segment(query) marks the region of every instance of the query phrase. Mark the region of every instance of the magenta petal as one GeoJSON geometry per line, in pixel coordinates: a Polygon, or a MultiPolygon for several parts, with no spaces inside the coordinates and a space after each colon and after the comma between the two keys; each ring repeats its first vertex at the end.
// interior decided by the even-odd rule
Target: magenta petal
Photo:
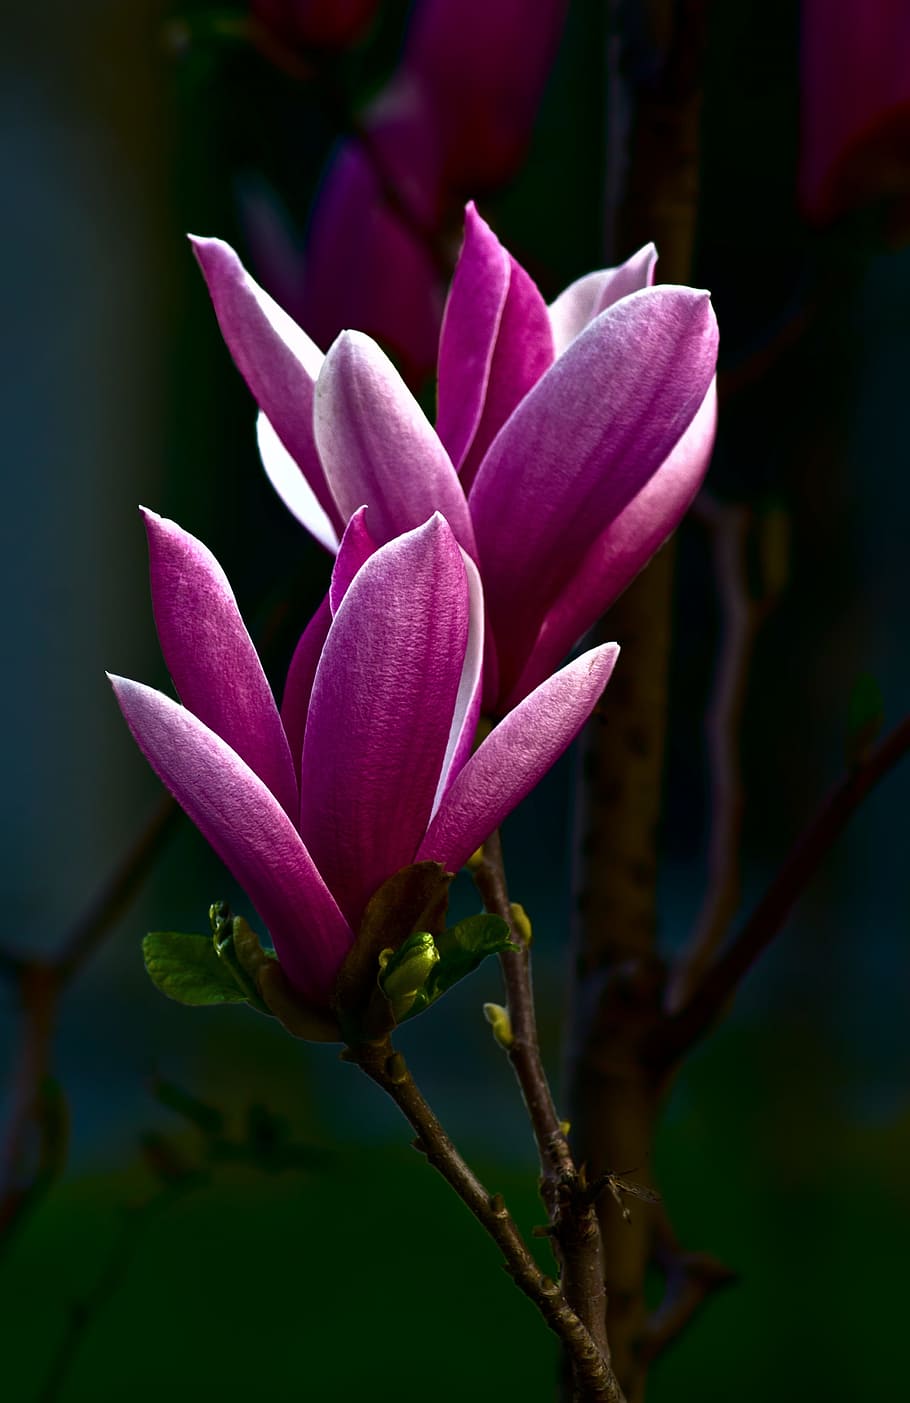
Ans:
{"type": "Polygon", "coordinates": [[[149,687],[122,678],[110,677],[116,697],[132,733],[147,760],[249,896],[270,933],[283,968],[291,982],[310,1000],[327,1003],[336,974],[354,937],[289,818],[265,785],[228,745],[187,710],[149,687]]]}
{"type": "Polygon", "coordinates": [[[191,242],[207,283],[221,330],[235,363],[263,412],[309,483],[318,502],[336,530],[342,526],[315,447],[312,422],[313,388],[323,360],[322,353],[306,334],[247,273],[232,248],[219,239],[191,237],[191,242]]]}
{"type": "Polygon", "coordinates": [[[357,332],[343,332],[330,349],[315,388],[315,436],[332,491],[345,520],[364,504],[370,506],[370,532],[381,544],[423,523],[438,509],[446,518],[460,544],[475,558],[476,547],[466,500],[454,468],[431,425],[388,358],[371,339],[357,332]]]}
{"type": "Polygon", "coordinates": [[[548,612],[526,668],[506,702],[506,708],[513,706],[554,670],[580,638],[613,603],[677,527],[701,485],[711,459],[717,418],[716,384],[714,380],[694,420],[664,463],[641,491],[595,541],[559,598],[548,612]]]}
{"type": "Polygon", "coordinates": [[[465,214],[465,239],[448,302],[440,341],[437,431],[450,452],[465,490],[469,489],[486,450],[507,417],[553,362],[554,351],[548,311],[536,286],[518,262],[504,248],[471,203],[465,214]]]}
{"type": "Polygon", "coordinates": [[[460,467],[476,433],[484,405],[493,354],[510,282],[509,256],[470,201],[465,210],[464,238],[447,300],[439,342],[437,432],[456,467],[460,467]]]}
{"type": "Polygon", "coordinates": [[[289,666],[282,699],[281,716],[294,764],[295,774],[299,774],[308,709],[316,671],[332,619],[330,601],[327,595],[306,627],[297,645],[289,666]]]}
{"type": "Polygon", "coordinates": [[[542,684],[499,723],[470,759],[450,787],[419,850],[418,860],[436,860],[455,872],[502,821],[533,788],[573,740],[598,701],[610,677],[619,651],[617,644],[607,644],[587,652],[542,684]]]}
{"type": "Polygon", "coordinates": [[[502,689],[508,693],[525,665],[546,614],[595,540],[650,480],[694,419],[715,373],[717,326],[707,293],[665,286],[627,296],[603,313],[568,347],[510,417],[488,451],[469,496],[491,623],[496,638],[502,689]]]}
{"type": "Polygon", "coordinates": [[[253,769],[288,813],[296,817],[298,799],[297,782],[285,733],[267,680],[223,570],[207,548],[173,522],[144,509],[150,559],[151,591],[156,624],[164,659],[183,704],[221,738],[253,769]]]}
{"type": "Polygon", "coordinates": [[[337,554],[330,585],[329,597],[332,614],[336,612],[355,575],[368,558],[376,551],[377,547],[366,524],[367,507],[361,507],[350,518],[337,554]]]}
{"type": "Polygon", "coordinates": [[[446,522],[437,514],[428,523],[380,548],[359,570],[335,615],[316,674],[305,735],[301,773],[301,835],[349,921],[355,929],[367,900],[385,879],[412,861],[429,819],[447,747],[461,678],[468,633],[468,587],[461,553],[446,522]]]}
{"type": "Polygon", "coordinates": [[[448,788],[471,754],[480,717],[485,649],[484,604],[481,578],[477,567],[467,554],[463,553],[469,592],[469,612],[468,639],[448,742],[432,810],[434,815],[448,788]]]}
{"type": "Polygon", "coordinates": [[[595,317],[622,298],[652,285],[658,254],[653,243],[649,243],[618,267],[601,270],[585,275],[568,286],[548,308],[553,335],[555,355],[560,355],[577,335],[586,328],[595,317]]]}

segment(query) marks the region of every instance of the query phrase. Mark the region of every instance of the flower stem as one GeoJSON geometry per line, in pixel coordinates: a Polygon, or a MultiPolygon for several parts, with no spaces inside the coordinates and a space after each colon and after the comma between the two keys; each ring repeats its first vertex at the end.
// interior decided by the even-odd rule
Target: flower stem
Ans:
{"type": "Polygon", "coordinates": [[[563,1344],[571,1360],[578,1403],[624,1403],[623,1395],[607,1360],[558,1285],[541,1271],[499,1194],[490,1195],[458,1151],[416,1085],[402,1055],[394,1050],[389,1039],[351,1047],[346,1055],[393,1099],[417,1135],[415,1146],[451,1186],[501,1250],[507,1270],[519,1289],[532,1301],[563,1344]]]}

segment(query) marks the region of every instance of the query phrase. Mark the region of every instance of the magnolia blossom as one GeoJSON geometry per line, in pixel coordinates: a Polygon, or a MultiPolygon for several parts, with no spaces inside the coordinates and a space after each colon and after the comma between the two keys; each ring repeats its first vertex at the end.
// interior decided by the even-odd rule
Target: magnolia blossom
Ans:
{"type": "Polygon", "coordinates": [[[258,264],[274,293],[287,281],[283,269],[296,255],[301,285],[293,307],[318,342],[326,344],[345,326],[358,326],[392,348],[410,383],[418,384],[432,372],[444,297],[437,250],[446,244],[467,192],[496,189],[515,174],[525,156],[544,87],[557,51],[568,7],[562,0],[417,0],[411,10],[400,63],[362,116],[362,133],[339,144],[312,208],[304,257],[297,257],[292,244],[276,247],[274,210],[259,195],[244,203],[258,264]]]}
{"type": "Polygon", "coordinates": [[[183,705],[138,682],[111,678],[126,723],[149,762],[239,882],[270,932],[283,970],[296,989],[312,1003],[326,1005],[369,898],[387,878],[414,861],[433,860],[454,872],[531,789],[578,733],[609,679],[618,650],[612,643],[588,652],[537,689],[471,753],[479,710],[483,617],[479,576],[440,514],[373,552],[360,511],[353,516],[338,553],[327,603],[328,629],[305,633],[295,656],[279,712],[224,573],[207,548],[172,522],[147,511],[153,605],[162,652],[183,705]]]}
{"type": "Polygon", "coordinates": [[[435,431],[381,348],[359,332],[343,332],[326,355],[250,278],[229,246],[215,239],[193,240],[225,339],[261,410],[257,432],[265,471],[288,507],[326,548],[335,550],[348,518],[364,503],[369,506],[369,532],[380,545],[440,510],[482,575],[488,624],[484,670],[484,707],[503,715],[546,677],[627,585],[677,525],[704,478],[715,431],[717,326],[707,292],[652,283],[656,251],[648,245],[625,264],[580,278],[547,307],[532,280],[469,205],[463,246],[450,291],[439,348],[438,414],[435,431]]]}

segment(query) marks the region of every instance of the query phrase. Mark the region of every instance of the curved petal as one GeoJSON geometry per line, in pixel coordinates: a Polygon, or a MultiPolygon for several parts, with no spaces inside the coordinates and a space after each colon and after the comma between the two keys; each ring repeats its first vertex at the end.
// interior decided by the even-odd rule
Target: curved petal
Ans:
{"type": "Polygon", "coordinates": [[[468,761],[448,791],[417,854],[417,860],[436,860],[452,871],[457,870],[486,838],[533,788],[573,740],[592,711],[610,677],[620,649],[612,642],[587,652],[542,684],[501,721],[468,761]]]}
{"type": "Polygon", "coordinates": [[[337,530],[343,524],[339,518],[315,447],[312,422],[313,387],[324,357],[315,344],[245,270],[233,249],[222,240],[189,236],[209,289],[219,325],[235,364],[284,445],[312,487],[317,500],[337,530]]]}
{"type": "Polygon", "coordinates": [[[508,292],[510,277],[509,256],[479,215],[472,200],[465,209],[464,238],[447,299],[439,343],[436,430],[457,469],[461,465],[475,435],[486,395],[493,352],[508,292]]]}
{"type": "Polygon", "coordinates": [[[164,659],[183,704],[221,738],[253,769],[290,816],[296,816],[298,800],[297,781],[285,733],[267,680],[223,570],[207,548],[173,522],[143,508],[149,547],[151,590],[156,625],[164,659]]]}
{"type": "Polygon", "coordinates": [[[601,314],[563,353],[510,417],[488,451],[469,496],[491,624],[495,633],[503,691],[509,693],[528,659],[544,617],[595,540],[650,480],[694,419],[715,372],[717,327],[707,292],[664,286],[629,295],[601,314]]]}
{"type": "Polygon", "coordinates": [[[267,416],[260,410],[256,423],[257,442],[262,465],[272,486],[287,508],[326,550],[334,554],[338,550],[339,538],[332,521],[322,507],[300,467],[284,446],[267,416]]]}
{"type": "Polygon", "coordinates": [[[301,993],[315,1002],[327,1003],[338,969],[353,941],[352,933],[289,818],[263,783],[229,746],[186,709],[152,689],[124,678],[110,677],[116,697],[132,733],[147,760],[249,896],[270,933],[284,971],[301,993]]]}
{"type": "Polygon", "coordinates": [[[553,671],[583,635],[614,602],[679,524],[697,492],[709,465],[714,442],[717,414],[716,381],[712,381],[709,391],[689,429],[644,488],[595,541],[558,600],[547,613],[526,668],[505,704],[509,709],[553,671]]]}
{"type": "Polygon", "coordinates": [[[652,285],[658,255],[654,243],[649,243],[619,266],[590,273],[578,279],[567,287],[548,308],[554,343],[555,355],[560,355],[567,347],[590,323],[595,317],[622,298],[652,285]]]}
{"type": "Polygon", "coordinates": [[[329,598],[332,615],[336,613],[345,594],[358,570],[376,550],[377,546],[366,524],[367,507],[361,507],[350,517],[335,562],[330,585],[329,598]]]}
{"type": "Polygon", "coordinates": [[[395,368],[376,343],[359,332],[343,332],[329,350],[315,388],[315,426],[316,442],[335,498],[345,521],[365,502],[370,508],[370,532],[381,544],[425,522],[437,509],[445,516],[460,544],[476,559],[476,545],[464,493],[446,451],[395,368]]]}
{"type": "Polygon", "coordinates": [[[474,562],[463,551],[463,560],[467,576],[469,595],[468,639],[449,737],[431,813],[435,815],[444,794],[471,754],[480,715],[485,647],[484,604],[481,577],[474,562]]]}
{"type": "Polygon", "coordinates": [[[440,341],[437,430],[458,471],[467,492],[490,442],[519,402],[553,362],[554,354],[548,311],[537,288],[520,264],[505,249],[471,203],[466,207],[464,241],[448,299],[440,341]]]}
{"type": "Polygon", "coordinates": [[[281,717],[293,759],[295,774],[299,775],[305,729],[310,699],[316,671],[332,620],[332,614],[329,598],[327,594],[306,627],[296,647],[289,666],[282,699],[281,717]]]}
{"type": "Polygon", "coordinates": [[[368,899],[385,879],[412,861],[428,822],[446,752],[461,678],[468,634],[468,587],[461,553],[446,522],[437,514],[428,523],[380,548],[359,570],[335,615],[316,673],[305,734],[301,772],[301,835],[352,926],[356,927],[368,899]]]}

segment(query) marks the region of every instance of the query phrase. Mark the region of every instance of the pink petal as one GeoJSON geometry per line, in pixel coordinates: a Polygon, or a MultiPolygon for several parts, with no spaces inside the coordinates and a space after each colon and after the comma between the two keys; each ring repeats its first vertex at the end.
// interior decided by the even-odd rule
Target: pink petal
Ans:
{"type": "Polygon", "coordinates": [[[164,660],[184,705],[229,745],[263,781],[288,813],[296,816],[298,800],[297,782],[288,744],[270,688],[224,572],[208,548],[174,523],[149,511],[143,511],[149,544],[152,602],[164,660]]]}
{"type": "Polygon", "coordinates": [[[368,899],[385,879],[412,861],[428,822],[448,744],[460,684],[468,634],[468,589],[462,555],[446,522],[437,513],[429,522],[382,547],[360,568],[335,615],[316,674],[308,715],[301,771],[301,835],[354,929],[368,899]]]}
{"type": "Polygon", "coordinates": [[[445,160],[444,173],[448,187],[466,192],[499,187],[519,168],[529,142],[541,96],[555,58],[568,7],[567,0],[433,0],[423,0],[414,9],[405,49],[404,68],[416,77],[427,92],[445,160]]]}
{"type": "Polygon", "coordinates": [[[346,528],[333,569],[329,595],[331,610],[334,616],[355,575],[368,558],[376,551],[377,547],[366,524],[367,507],[361,507],[351,517],[346,528]]]}
{"type": "Polygon", "coordinates": [[[314,445],[312,421],[313,387],[323,359],[318,347],[246,272],[233,249],[219,239],[191,237],[191,243],[205,277],[224,339],[238,368],[263,412],[309,483],[318,502],[336,529],[342,526],[314,445]]]}
{"type": "Polygon", "coordinates": [[[469,760],[450,787],[418,852],[417,859],[441,861],[448,870],[456,871],[541,779],[578,733],[600,697],[610,677],[619,651],[617,644],[607,644],[587,652],[538,687],[501,721],[469,760]]]}
{"type": "Polygon", "coordinates": [[[332,521],[320,505],[312,488],[295,461],[284,446],[265,414],[260,411],[256,424],[257,441],[262,465],[272,486],[287,508],[326,550],[334,554],[338,550],[339,538],[332,521]]]}
{"type": "Polygon", "coordinates": [[[485,646],[484,627],[484,602],[480,575],[473,561],[463,552],[463,562],[466,569],[469,593],[468,639],[449,737],[432,811],[434,815],[446,791],[471,754],[480,716],[485,646]]]}
{"type": "Polygon", "coordinates": [[[553,362],[554,352],[548,312],[538,289],[519,263],[504,249],[471,202],[466,208],[464,241],[447,305],[440,342],[437,429],[459,472],[464,489],[468,491],[488,446],[512,411],[553,362]]]}
{"type": "Polygon", "coordinates": [[[321,344],[328,345],[345,327],[357,327],[383,342],[399,359],[410,384],[419,385],[433,370],[444,294],[432,253],[433,225],[427,221],[417,195],[435,186],[437,160],[425,106],[414,102],[414,111],[402,113],[392,131],[385,131],[369,113],[366,120],[369,150],[357,138],[344,143],[327,173],[312,213],[304,267],[303,320],[321,344]],[[399,166],[409,167],[417,179],[417,193],[412,185],[402,189],[399,166]]]}
{"type": "Polygon", "coordinates": [[[568,347],[510,417],[487,453],[470,495],[491,627],[495,633],[503,691],[509,693],[527,661],[544,617],[562,592],[592,544],[649,481],[694,419],[714,375],[718,333],[708,294],[665,285],[628,296],[604,312],[568,347]]]}
{"type": "Polygon", "coordinates": [[[652,286],[658,254],[653,243],[649,243],[621,265],[585,275],[568,286],[548,308],[553,335],[555,354],[560,355],[566,348],[590,323],[594,318],[623,297],[652,286]]]}
{"type": "Polygon", "coordinates": [[[187,710],[152,689],[126,679],[110,677],[117,699],[132,733],[147,760],[249,896],[270,933],[287,978],[309,999],[327,1003],[336,974],[354,937],[289,818],[263,783],[228,745],[187,710]]]}
{"type": "Polygon", "coordinates": [[[345,520],[366,502],[370,509],[370,532],[381,544],[425,522],[438,509],[446,518],[460,544],[474,557],[477,553],[466,500],[453,466],[436,434],[389,359],[371,339],[357,332],[344,332],[330,348],[315,388],[315,436],[332,491],[345,520]]]}
{"type": "Polygon", "coordinates": [[[295,774],[299,774],[308,709],[316,671],[332,620],[330,601],[327,595],[306,627],[297,645],[289,666],[281,706],[281,717],[288,741],[295,768],[295,774]]]}
{"type": "Polygon", "coordinates": [[[553,671],[583,635],[612,604],[677,527],[701,485],[712,454],[717,414],[716,384],[713,380],[704,401],[683,437],[644,488],[594,542],[560,597],[548,612],[526,668],[506,702],[505,710],[514,705],[553,671]]]}

